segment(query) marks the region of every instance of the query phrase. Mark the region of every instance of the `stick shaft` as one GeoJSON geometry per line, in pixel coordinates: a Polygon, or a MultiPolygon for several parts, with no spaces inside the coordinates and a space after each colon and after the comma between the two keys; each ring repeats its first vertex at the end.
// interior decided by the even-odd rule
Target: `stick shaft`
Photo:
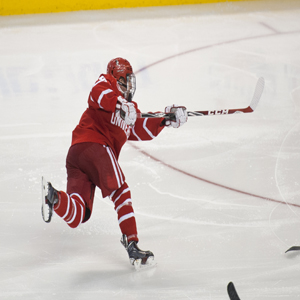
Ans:
{"type": "MultiPolygon", "coordinates": [[[[212,110],[208,111],[187,111],[187,113],[189,117],[202,116],[223,115],[239,113],[250,113],[254,111],[252,109],[249,105],[247,108],[231,109],[212,110]]],[[[138,112],[137,117],[142,118],[164,118],[170,120],[175,119],[175,117],[174,113],[139,113],[138,112]]]]}
{"type": "MultiPolygon", "coordinates": [[[[189,117],[199,116],[218,115],[225,115],[239,113],[252,113],[256,108],[258,104],[264,89],[265,82],[263,77],[260,77],[257,82],[254,93],[252,99],[252,100],[249,106],[245,108],[224,109],[218,110],[194,111],[188,111],[187,113],[189,117]]],[[[138,112],[137,117],[142,118],[164,118],[168,120],[175,120],[175,116],[174,113],[168,113],[168,114],[161,112],[157,113],[139,113],[138,112]]]]}

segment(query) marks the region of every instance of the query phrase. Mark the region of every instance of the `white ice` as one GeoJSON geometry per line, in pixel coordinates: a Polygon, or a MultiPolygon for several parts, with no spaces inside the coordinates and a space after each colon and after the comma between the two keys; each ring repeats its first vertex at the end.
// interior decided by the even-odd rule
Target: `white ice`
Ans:
{"type": "Polygon", "coordinates": [[[291,246],[300,244],[300,38],[300,1],[269,1],[229,2],[218,4],[128,9],[36,15],[0,17],[0,148],[1,158],[0,181],[0,298],[29,300],[134,299],[228,299],[225,287],[233,280],[242,300],[253,299],[267,300],[272,299],[289,300],[300,299],[300,252],[284,253],[291,246]],[[135,97],[142,111],[160,111],[170,104],[183,104],[190,110],[241,108],[249,105],[258,77],[265,77],[266,86],[257,110],[251,114],[203,117],[191,117],[185,126],[176,130],[167,128],[153,141],[126,144],[119,160],[131,189],[138,227],[141,248],[154,251],[157,267],[137,272],[129,265],[127,254],[119,241],[121,235],[112,204],[97,191],[92,218],[77,229],[71,229],[55,214],[50,224],[43,223],[41,216],[41,175],[45,176],[58,189],[66,189],[65,159],[71,139],[71,134],[87,104],[88,93],[99,74],[106,71],[107,61],[116,56],[126,57],[137,72],[137,91],[135,97]]]}

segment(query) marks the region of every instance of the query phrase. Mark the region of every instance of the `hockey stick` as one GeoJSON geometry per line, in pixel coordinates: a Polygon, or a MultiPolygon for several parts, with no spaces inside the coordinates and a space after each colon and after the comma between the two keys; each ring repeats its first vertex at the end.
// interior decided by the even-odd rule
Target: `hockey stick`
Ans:
{"type": "Polygon", "coordinates": [[[230,300],[240,300],[240,299],[236,291],[234,284],[232,282],[228,282],[230,283],[227,286],[227,290],[230,300]]]}
{"type": "MultiPolygon", "coordinates": [[[[264,89],[265,82],[263,77],[260,77],[257,82],[255,90],[253,95],[252,100],[249,106],[245,108],[225,109],[218,110],[202,111],[187,111],[188,116],[191,117],[196,116],[217,115],[224,115],[238,113],[252,113],[256,108],[258,104],[264,89]]],[[[175,120],[175,116],[174,113],[166,113],[160,112],[162,113],[139,113],[137,114],[139,118],[164,118],[168,120],[175,120]]]]}
{"type": "Polygon", "coordinates": [[[300,246],[292,246],[292,247],[288,249],[285,253],[286,253],[290,251],[296,251],[300,250],[300,246]]]}

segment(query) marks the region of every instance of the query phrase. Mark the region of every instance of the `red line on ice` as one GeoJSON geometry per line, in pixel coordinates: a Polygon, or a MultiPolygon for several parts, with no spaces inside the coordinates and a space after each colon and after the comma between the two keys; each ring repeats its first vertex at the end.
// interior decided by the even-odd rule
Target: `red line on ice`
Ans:
{"type": "MultiPolygon", "coordinates": [[[[300,205],[286,202],[266,197],[243,191],[210,181],[206,179],[197,176],[184,171],[164,162],[141,149],[132,143],[130,143],[132,147],[136,149],[153,160],[158,162],[163,165],[176,171],[198,180],[229,190],[246,195],[282,204],[298,207],[300,208],[300,205]]],[[[180,56],[192,53],[198,51],[224,45],[248,40],[255,39],[270,37],[278,35],[292,34],[296,34],[300,32],[299,30],[295,31],[283,32],[274,31],[270,34],[259,35],[257,36],[247,37],[231,40],[209,45],[204,46],[189,50],[176,54],[170,56],[157,61],[136,71],[136,74],[141,72],[153,66],[174,58],[180,56]]]]}
{"type": "Polygon", "coordinates": [[[283,201],[278,200],[262,196],[247,192],[243,191],[223,185],[206,179],[200,177],[192,174],[180,169],[173,166],[167,163],[166,163],[159,159],[151,155],[145,151],[136,146],[134,143],[130,143],[131,146],[146,156],[151,158],[153,160],[169,168],[188,176],[193,178],[216,186],[222,188],[235,192],[254,197],[274,202],[281,204],[284,204],[292,206],[299,207],[300,209],[300,205],[283,201]]]}

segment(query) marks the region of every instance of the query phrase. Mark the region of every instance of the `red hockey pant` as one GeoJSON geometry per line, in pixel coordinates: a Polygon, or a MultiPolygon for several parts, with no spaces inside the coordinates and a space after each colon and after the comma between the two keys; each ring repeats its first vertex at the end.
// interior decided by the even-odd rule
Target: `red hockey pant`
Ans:
{"type": "Polygon", "coordinates": [[[82,143],[71,146],[68,153],[66,165],[68,177],[67,188],[67,192],[59,191],[59,203],[54,207],[54,211],[67,222],[70,227],[74,228],[87,221],[90,217],[92,212],[93,206],[95,187],[100,187],[103,198],[109,196],[113,203],[118,216],[119,225],[121,232],[127,236],[129,241],[134,240],[138,241],[136,222],[132,205],[130,189],[125,181],[125,177],[112,150],[108,147],[95,143],[82,143]]]}

